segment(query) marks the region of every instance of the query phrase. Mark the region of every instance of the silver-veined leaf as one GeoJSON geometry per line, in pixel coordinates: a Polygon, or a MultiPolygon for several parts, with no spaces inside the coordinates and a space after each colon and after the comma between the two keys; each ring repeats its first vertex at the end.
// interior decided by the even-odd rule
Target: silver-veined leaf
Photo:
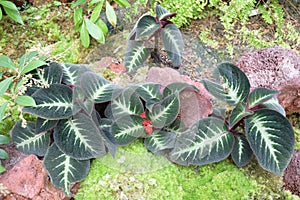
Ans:
{"type": "Polygon", "coordinates": [[[200,120],[184,133],[180,134],[177,138],[174,149],[170,152],[170,159],[175,162],[182,165],[201,165],[208,164],[220,161],[228,157],[232,150],[234,142],[234,137],[232,133],[228,131],[228,128],[224,121],[216,118],[208,117],[210,118],[204,118],[200,120]]]}
{"type": "Polygon", "coordinates": [[[154,99],[158,100],[162,98],[162,95],[160,91],[160,84],[154,83],[142,83],[144,84],[139,84],[137,88],[136,87],[136,91],[141,98],[145,101],[152,100],[150,99],[154,99]]]}
{"type": "Polygon", "coordinates": [[[260,105],[260,107],[269,109],[274,110],[280,113],[284,116],[286,116],[286,114],[285,110],[279,103],[277,97],[274,97],[265,102],[260,105]]]}
{"type": "Polygon", "coordinates": [[[178,134],[180,134],[186,131],[187,129],[187,128],[183,122],[184,121],[182,121],[178,119],[176,119],[173,123],[163,128],[164,131],[171,132],[178,134]]]}
{"type": "Polygon", "coordinates": [[[115,27],[116,27],[117,23],[117,17],[113,7],[112,7],[108,1],[106,1],[106,13],[105,11],[107,19],[112,26],[115,27]]]}
{"type": "Polygon", "coordinates": [[[248,79],[246,76],[239,68],[232,64],[228,63],[222,63],[224,64],[220,64],[217,68],[220,74],[223,79],[223,83],[222,84],[218,84],[208,80],[204,80],[202,81],[205,87],[212,95],[218,99],[234,105],[238,103],[239,102],[245,102],[248,96],[250,89],[250,84],[248,79]]]}
{"type": "Polygon", "coordinates": [[[154,153],[158,153],[159,154],[162,150],[171,149],[174,147],[176,138],[176,133],[170,132],[161,131],[157,132],[158,131],[154,132],[146,138],[144,143],[147,149],[154,153]]]}
{"type": "Polygon", "coordinates": [[[247,112],[245,103],[241,102],[240,101],[232,111],[229,118],[229,127],[230,129],[243,119],[243,118],[252,114],[254,113],[252,111],[248,111],[247,112]]]}
{"type": "Polygon", "coordinates": [[[278,94],[279,92],[275,90],[271,90],[266,88],[256,88],[250,93],[249,98],[249,104],[248,106],[250,109],[274,97],[274,95],[278,94]]]}
{"type": "Polygon", "coordinates": [[[63,75],[63,73],[61,65],[55,62],[51,62],[49,65],[49,67],[46,67],[42,70],[44,71],[41,75],[40,79],[44,84],[48,84],[61,83],[63,75]]]}
{"type": "Polygon", "coordinates": [[[35,154],[39,156],[44,156],[49,146],[50,142],[50,134],[47,132],[43,132],[39,134],[35,134],[35,123],[31,122],[27,122],[27,124],[25,128],[22,127],[22,123],[21,122],[17,122],[13,128],[11,132],[12,138],[12,140],[18,149],[20,151],[26,154],[35,154]]]}
{"type": "Polygon", "coordinates": [[[144,46],[144,42],[140,41],[128,40],[126,50],[124,62],[127,69],[129,73],[134,73],[138,68],[142,66],[144,62],[148,57],[150,54],[149,50],[144,46]]]}
{"type": "Polygon", "coordinates": [[[56,144],[62,152],[63,152],[67,155],[73,158],[81,160],[89,159],[103,156],[106,154],[106,150],[104,144],[100,131],[96,125],[90,117],[82,113],[78,113],[72,118],[74,119],[69,119],[61,120],[55,128],[54,131],[54,139],[56,144]]]}
{"type": "Polygon", "coordinates": [[[170,124],[175,120],[178,115],[180,108],[180,102],[179,98],[178,93],[176,93],[171,95],[170,95],[162,100],[162,101],[154,105],[150,113],[149,112],[149,116],[152,122],[153,126],[157,128],[161,128],[170,124]]]}
{"type": "Polygon", "coordinates": [[[176,67],[180,66],[182,62],[182,58],[183,46],[184,46],[183,41],[180,30],[173,24],[169,24],[163,28],[161,32],[162,34],[162,38],[165,49],[165,50],[167,53],[172,62],[172,64],[175,68],[176,67]]]}
{"type": "Polygon", "coordinates": [[[157,5],[156,8],[156,16],[157,16],[159,20],[163,19],[164,17],[170,14],[170,12],[166,10],[166,9],[159,5],[157,5]]]}
{"type": "Polygon", "coordinates": [[[110,107],[107,109],[110,109],[110,115],[112,118],[116,119],[123,116],[130,115],[139,115],[144,112],[144,110],[142,102],[136,92],[135,87],[130,87],[124,89],[121,95],[120,95],[112,101],[110,107]]]}
{"type": "Polygon", "coordinates": [[[143,15],[139,20],[137,24],[136,31],[136,39],[145,36],[150,35],[157,31],[160,27],[160,24],[156,22],[156,20],[153,16],[149,15],[143,15]]]}
{"type": "Polygon", "coordinates": [[[165,87],[163,92],[163,96],[165,96],[165,97],[170,95],[176,92],[180,92],[186,89],[187,89],[197,92],[199,91],[195,86],[184,82],[175,82],[170,84],[165,87]]]}
{"type": "Polygon", "coordinates": [[[51,120],[39,118],[37,118],[35,129],[36,134],[43,132],[48,131],[54,128],[57,124],[58,120],[51,120]]]}
{"type": "Polygon", "coordinates": [[[64,189],[63,190],[67,196],[71,196],[70,189],[70,184],[73,183],[80,181],[84,179],[85,179],[88,174],[90,167],[90,160],[79,160],[72,158],[69,156],[65,154],[53,143],[45,155],[43,163],[50,176],[52,184],[57,187],[64,189]]]}
{"type": "Polygon", "coordinates": [[[54,120],[58,119],[62,119],[70,117],[73,115],[73,100],[72,102],[73,93],[71,89],[67,86],[59,84],[53,84],[48,88],[42,88],[35,92],[32,96],[36,103],[36,107],[24,107],[22,111],[33,114],[45,119],[50,119],[54,120]]]}
{"type": "Polygon", "coordinates": [[[114,92],[117,87],[117,86],[108,81],[102,77],[92,72],[85,72],[81,77],[81,86],[82,90],[86,96],[88,98],[96,103],[101,103],[105,102],[110,101],[114,98],[114,92]]]}
{"type": "Polygon", "coordinates": [[[126,145],[132,142],[143,135],[144,135],[144,127],[142,124],[143,120],[141,117],[134,115],[128,115],[118,119],[113,123],[111,127],[112,133],[113,133],[117,144],[120,145],[126,145]]]}
{"type": "Polygon", "coordinates": [[[90,99],[86,98],[86,97],[83,92],[81,88],[79,87],[75,87],[73,91],[73,97],[74,101],[73,110],[78,110],[82,109],[87,113],[85,114],[91,115],[91,114],[94,109],[94,101],[90,99]]]}
{"type": "Polygon", "coordinates": [[[235,141],[234,146],[232,151],[231,156],[234,162],[238,167],[242,167],[248,164],[251,160],[253,153],[251,148],[246,138],[243,135],[235,137],[235,141]]]}
{"type": "Polygon", "coordinates": [[[7,78],[0,82],[0,96],[3,96],[4,94],[7,90],[11,84],[13,80],[14,77],[11,77],[7,78]]]}
{"type": "Polygon", "coordinates": [[[85,65],[71,64],[61,64],[61,65],[63,72],[63,79],[62,81],[64,84],[76,86],[80,86],[80,75],[83,74],[88,71],[92,71],[85,65]]]}
{"type": "Polygon", "coordinates": [[[287,166],[293,154],[295,138],[293,129],[288,119],[276,111],[267,109],[262,109],[254,112],[254,114],[246,118],[245,122],[246,130],[246,135],[250,145],[260,164],[263,168],[271,172],[280,176],[283,172],[287,166]]]}

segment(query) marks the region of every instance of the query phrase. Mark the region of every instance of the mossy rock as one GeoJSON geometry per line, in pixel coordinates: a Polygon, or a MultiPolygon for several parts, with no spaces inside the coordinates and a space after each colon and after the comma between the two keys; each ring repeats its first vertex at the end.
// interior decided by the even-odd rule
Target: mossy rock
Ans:
{"type": "Polygon", "coordinates": [[[75,198],[77,200],[110,199],[173,199],[177,200],[194,199],[229,199],[297,199],[288,192],[281,189],[283,184],[282,179],[263,170],[255,161],[242,169],[237,168],[230,159],[214,164],[197,167],[193,166],[188,167],[180,166],[171,163],[164,157],[154,155],[146,150],[140,140],[126,147],[119,148],[115,159],[110,155],[97,159],[92,162],[91,170],[87,178],[82,182],[79,190],[75,198]]]}

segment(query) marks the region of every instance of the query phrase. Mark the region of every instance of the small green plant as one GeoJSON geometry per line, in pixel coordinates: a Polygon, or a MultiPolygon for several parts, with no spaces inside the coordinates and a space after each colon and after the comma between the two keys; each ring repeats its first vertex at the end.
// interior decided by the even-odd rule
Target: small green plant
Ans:
{"type": "MultiPolygon", "coordinates": [[[[35,101],[29,96],[25,94],[27,84],[34,84],[27,81],[32,77],[28,73],[32,71],[41,66],[47,64],[40,58],[36,58],[38,52],[30,52],[32,53],[25,54],[20,58],[19,63],[17,68],[10,58],[4,55],[0,56],[0,67],[8,69],[12,71],[12,74],[8,77],[2,74],[0,78],[4,78],[0,83],[0,98],[4,101],[0,107],[0,121],[2,121],[4,117],[7,106],[13,107],[13,106],[17,105],[21,107],[24,106],[35,106],[35,101]]],[[[22,112],[21,114],[21,120],[22,118],[22,112]]]]}
{"type": "Polygon", "coordinates": [[[294,148],[295,138],[293,129],[289,121],[284,115],[284,109],[280,106],[275,95],[279,92],[263,88],[257,88],[250,92],[250,84],[248,78],[239,68],[232,64],[224,63],[217,67],[219,73],[221,77],[222,82],[218,83],[207,80],[203,80],[204,87],[216,98],[234,106],[228,118],[221,112],[215,112],[213,116],[202,119],[188,130],[177,138],[174,149],[170,152],[170,159],[175,162],[182,165],[202,165],[220,161],[226,158],[230,155],[237,166],[240,167],[245,165],[250,162],[253,154],[255,155],[260,165],[265,169],[280,176],[287,166],[291,158],[294,148]]]}
{"type": "MultiPolygon", "coordinates": [[[[90,46],[90,36],[94,38],[97,42],[101,43],[105,43],[105,39],[104,35],[108,32],[108,28],[105,22],[100,18],[100,14],[103,8],[105,2],[105,11],[108,22],[114,27],[117,25],[117,17],[115,13],[114,9],[110,2],[106,0],[77,0],[72,3],[72,8],[76,8],[74,12],[74,29],[76,32],[80,32],[80,37],[82,45],[86,48],[90,46]]],[[[115,2],[119,4],[120,6],[125,7],[129,7],[130,5],[127,0],[116,0],[115,2]]]]}
{"type": "Polygon", "coordinates": [[[196,0],[192,1],[180,0],[175,1],[169,0],[155,0],[156,4],[159,4],[171,12],[176,12],[177,14],[171,21],[179,27],[188,26],[191,22],[193,20],[200,19],[204,18],[207,14],[208,13],[204,12],[204,8],[206,7],[209,2],[210,1],[204,0],[196,0]]]}
{"type": "MultiPolygon", "coordinates": [[[[4,144],[8,144],[10,142],[10,138],[4,135],[0,135],[0,145],[4,144]]],[[[0,159],[7,159],[9,157],[8,153],[4,150],[0,148],[0,159]]],[[[1,160],[0,163],[0,174],[5,171],[7,170],[2,166],[1,160]]]]}
{"type": "Polygon", "coordinates": [[[158,5],[156,7],[156,16],[154,17],[149,14],[145,14],[138,20],[130,34],[127,42],[127,46],[124,63],[129,73],[135,72],[144,62],[148,58],[151,53],[156,58],[159,48],[159,37],[161,37],[163,44],[168,55],[172,62],[173,67],[178,67],[182,64],[182,60],[183,42],[180,30],[172,22],[168,20],[176,15],[176,13],[171,13],[162,7],[158,5]],[[153,49],[147,46],[154,37],[155,43],[153,49]]]}
{"type": "MultiPolygon", "coordinates": [[[[21,16],[16,6],[13,2],[5,0],[0,0],[0,4],[3,8],[3,9],[8,16],[16,22],[21,24],[24,25],[23,21],[22,20],[21,16]]],[[[3,13],[1,8],[0,11],[0,20],[2,19],[3,13]]]]}

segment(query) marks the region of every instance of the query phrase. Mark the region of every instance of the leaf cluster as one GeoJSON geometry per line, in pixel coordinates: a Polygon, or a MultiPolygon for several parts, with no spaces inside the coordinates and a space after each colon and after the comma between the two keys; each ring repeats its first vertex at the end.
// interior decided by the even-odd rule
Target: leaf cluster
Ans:
{"type": "Polygon", "coordinates": [[[14,103],[20,106],[35,106],[35,101],[29,96],[25,94],[26,89],[26,85],[29,83],[28,80],[30,77],[28,73],[46,64],[43,58],[37,58],[38,52],[30,52],[32,53],[25,54],[20,58],[18,66],[16,67],[12,60],[8,57],[4,55],[0,56],[0,67],[5,68],[12,71],[12,75],[8,77],[8,76],[3,75],[3,73],[0,74],[0,79],[4,79],[0,83],[0,97],[4,100],[0,108],[0,120],[2,121],[4,117],[6,109],[8,105],[14,103]]]}
{"type": "Polygon", "coordinates": [[[284,110],[279,104],[275,95],[279,92],[263,88],[256,88],[251,93],[249,81],[244,73],[234,65],[226,63],[217,66],[221,82],[213,82],[209,80],[203,80],[204,87],[215,97],[226,102],[234,107],[229,116],[225,116],[224,110],[216,109],[212,116],[201,119],[190,127],[186,127],[180,119],[180,93],[185,90],[198,91],[195,87],[185,83],[173,83],[161,90],[160,84],[146,83],[132,85],[122,88],[113,84],[93,72],[85,65],[60,64],[53,62],[43,67],[43,73],[37,70],[33,77],[44,83],[49,87],[33,87],[28,90],[28,94],[34,99],[36,105],[24,107],[23,111],[37,116],[37,122],[28,122],[25,128],[19,121],[11,131],[12,139],[18,149],[24,153],[44,156],[44,164],[54,185],[63,189],[67,195],[70,195],[70,184],[84,179],[88,174],[91,159],[104,156],[109,152],[114,156],[118,146],[126,145],[140,138],[143,139],[145,147],[153,153],[166,156],[170,161],[183,165],[201,165],[213,163],[223,160],[230,155],[237,166],[241,167],[249,163],[254,154],[262,168],[280,176],[292,157],[294,142],[294,134],[292,126],[284,115],[284,110]]]}
{"type": "Polygon", "coordinates": [[[157,58],[159,42],[159,38],[161,38],[166,52],[172,63],[172,66],[177,68],[181,65],[182,61],[183,42],[180,30],[169,19],[177,15],[175,13],[171,13],[158,4],[156,7],[156,15],[155,17],[149,14],[145,14],[139,18],[133,29],[130,33],[127,41],[127,45],[124,62],[127,69],[129,73],[133,73],[140,67],[141,67],[150,54],[157,58]],[[155,40],[154,48],[149,47],[149,42],[154,38],[155,40]]]}
{"type": "MultiPolygon", "coordinates": [[[[101,13],[103,8],[105,8],[106,17],[109,23],[115,28],[117,24],[117,17],[113,7],[108,0],[78,0],[73,2],[71,8],[76,8],[74,11],[74,30],[80,33],[80,38],[82,45],[86,48],[88,48],[90,44],[90,36],[100,43],[105,43],[105,39],[104,35],[108,32],[108,27],[106,23],[99,17],[101,13]]],[[[123,7],[129,7],[130,5],[127,0],[117,0],[116,3],[123,7]]]]}

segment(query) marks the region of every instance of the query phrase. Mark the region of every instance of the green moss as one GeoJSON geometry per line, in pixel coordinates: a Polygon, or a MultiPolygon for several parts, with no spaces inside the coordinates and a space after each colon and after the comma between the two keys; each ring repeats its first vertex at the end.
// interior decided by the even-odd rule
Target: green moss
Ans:
{"type": "Polygon", "coordinates": [[[179,166],[171,163],[164,157],[154,155],[148,152],[140,141],[136,141],[135,143],[118,149],[115,159],[110,155],[94,160],[88,177],[82,182],[79,190],[75,197],[76,200],[103,199],[121,199],[126,197],[129,199],[171,199],[179,200],[184,199],[231,199],[256,199],[281,198],[288,199],[289,193],[281,190],[283,183],[281,178],[264,171],[255,161],[241,169],[237,168],[229,159],[218,163],[199,167],[190,166],[190,167],[179,166]]]}
{"type": "Polygon", "coordinates": [[[57,62],[68,63],[78,63],[82,62],[82,58],[85,54],[84,55],[81,51],[82,47],[80,44],[80,42],[81,41],[77,40],[64,39],[60,41],[56,43],[55,43],[54,47],[51,53],[51,54],[55,59],[57,62]]]}

